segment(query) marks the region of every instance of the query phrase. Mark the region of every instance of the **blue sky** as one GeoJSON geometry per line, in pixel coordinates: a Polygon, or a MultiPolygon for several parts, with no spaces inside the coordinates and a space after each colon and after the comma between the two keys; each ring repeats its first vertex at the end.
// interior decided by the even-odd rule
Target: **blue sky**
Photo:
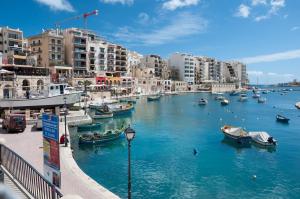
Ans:
{"type": "MultiPolygon", "coordinates": [[[[273,83],[292,80],[296,78],[300,81],[300,0],[294,0],[22,0],[3,0],[0,15],[0,25],[21,28],[27,36],[39,33],[43,27],[45,29],[54,27],[55,22],[96,9],[100,11],[99,15],[88,18],[88,28],[94,30],[99,34],[111,41],[122,44],[131,50],[135,50],[143,54],[159,54],[166,58],[173,52],[183,52],[214,57],[221,60],[241,60],[247,63],[251,83],[256,81],[259,76],[259,83],[273,83]]],[[[73,20],[62,24],[62,28],[71,27],[83,27],[83,20],[73,20]]]]}

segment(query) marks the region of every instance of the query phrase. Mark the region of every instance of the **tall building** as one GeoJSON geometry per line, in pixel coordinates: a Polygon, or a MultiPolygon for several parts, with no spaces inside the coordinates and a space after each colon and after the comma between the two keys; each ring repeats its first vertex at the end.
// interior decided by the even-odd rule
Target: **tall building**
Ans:
{"type": "Polygon", "coordinates": [[[30,46],[32,54],[36,55],[37,57],[37,65],[43,67],[50,68],[48,67],[60,66],[64,66],[65,64],[65,55],[64,42],[64,38],[62,32],[58,30],[49,30],[45,31],[40,34],[32,36],[28,38],[28,45],[30,46]]]}
{"type": "Polygon", "coordinates": [[[128,51],[127,56],[127,64],[128,62],[127,66],[128,66],[127,70],[127,74],[131,75],[131,76],[133,75],[133,71],[136,67],[140,66],[141,62],[141,60],[143,57],[144,56],[134,51],[128,51]]]}
{"type": "Polygon", "coordinates": [[[164,64],[162,58],[158,55],[148,55],[144,56],[141,60],[141,63],[142,67],[151,68],[153,68],[155,73],[155,77],[162,77],[162,70],[164,66],[164,64]]]}
{"type": "Polygon", "coordinates": [[[87,44],[89,53],[88,55],[88,59],[89,71],[97,73],[108,70],[107,69],[107,49],[108,45],[107,42],[97,36],[96,37],[93,41],[90,37],[87,44]]]}
{"type": "Polygon", "coordinates": [[[4,56],[11,52],[12,53],[16,55],[17,55],[23,52],[23,32],[19,29],[14,29],[7,27],[0,27],[0,51],[4,56]]]}
{"type": "Polygon", "coordinates": [[[178,69],[179,74],[179,79],[180,81],[184,81],[188,83],[190,85],[194,84],[195,80],[195,74],[196,60],[193,56],[189,54],[179,53],[173,53],[169,59],[169,67],[174,69],[178,69]]]}

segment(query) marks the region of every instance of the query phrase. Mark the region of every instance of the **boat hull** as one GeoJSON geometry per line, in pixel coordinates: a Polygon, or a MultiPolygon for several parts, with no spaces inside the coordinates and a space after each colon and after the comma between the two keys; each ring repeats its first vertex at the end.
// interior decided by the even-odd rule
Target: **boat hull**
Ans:
{"type": "Polygon", "coordinates": [[[110,142],[116,140],[120,138],[124,135],[124,132],[121,133],[115,136],[107,138],[104,138],[100,140],[101,139],[97,140],[85,140],[81,138],[79,138],[79,144],[87,145],[98,144],[110,142]]]}

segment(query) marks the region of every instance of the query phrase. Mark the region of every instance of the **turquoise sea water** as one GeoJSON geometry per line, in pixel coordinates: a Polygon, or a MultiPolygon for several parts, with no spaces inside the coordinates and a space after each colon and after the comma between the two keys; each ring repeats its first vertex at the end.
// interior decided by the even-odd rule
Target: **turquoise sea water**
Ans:
{"type": "MultiPolygon", "coordinates": [[[[294,91],[282,96],[279,92],[266,94],[267,104],[258,104],[256,100],[252,99],[250,92],[248,102],[241,103],[237,101],[238,97],[229,97],[231,103],[227,106],[221,106],[219,101],[215,101],[213,95],[206,93],[189,94],[174,96],[165,96],[156,102],[147,102],[146,98],[139,99],[132,115],[101,121],[106,129],[117,127],[124,121],[131,124],[136,131],[136,136],[132,144],[132,198],[139,198],[239,198],[300,198],[300,110],[295,109],[294,104],[300,100],[300,91],[294,91]],[[278,140],[278,145],[274,151],[254,146],[248,147],[242,147],[225,139],[219,128],[225,124],[241,126],[251,131],[266,131],[278,140]],[[290,124],[286,125],[276,122],[275,117],[279,113],[291,118],[290,124]],[[205,106],[197,106],[197,100],[203,97],[209,99],[209,104],[205,106]],[[194,147],[198,152],[197,156],[192,155],[194,147]],[[257,179],[252,179],[255,174],[257,179]]],[[[127,198],[127,141],[122,139],[106,145],[79,147],[76,129],[71,129],[72,135],[72,145],[75,159],[82,170],[102,185],[123,198],[127,198]]]]}

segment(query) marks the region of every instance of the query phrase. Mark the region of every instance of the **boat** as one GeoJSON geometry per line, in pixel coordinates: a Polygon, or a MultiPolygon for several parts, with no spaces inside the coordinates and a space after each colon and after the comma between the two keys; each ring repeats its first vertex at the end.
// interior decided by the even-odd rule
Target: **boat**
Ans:
{"type": "Polygon", "coordinates": [[[219,95],[215,97],[215,100],[220,100],[220,101],[225,99],[225,97],[221,95],[219,95]]]}
{"type": "Polygon", "coordinates": [[[275,146],[277,145],[277,141],[266,132],[249,132],[249,136],[251,136],[253,142],[255,142],[257,144],[264,146],[275,146]]]}
{"type": "Polygon", "coordinates": [[[136,104],[136,100],[132,98],[122,98],[124,99],[120,99],[119,101],[125,103],[129,103],[136,104]]]}
{"type": "Polygon", "coordinates": [[[220,104],[224,106],[229,104],[230,103],[228,99],[224,99],[220,102],[222,103],[220,104]]]}
{"type": "Polygon", "coordinates": [[[232,91],[232,93],[231,91],[229,95],[232,96],[238,96],[240,92],[236,91],[232,91]]]}
{"type": "Polygon", "coordinates": [[[95,109],[91,111],[90,114],[93,119],[100,119],[111,118],[113,117],[113,113],[109,108],[107,105],[103,105],[101,106],[96,107],[92,108],[95,109]]]}
{"type": "Polygon", "coordinates": [[[79,125],[77,129],[79,132],[84,131],[92,131],[99,130],[101,128],[101,124],[99,123],[94,123],[92,124],[87,124],[79,125]]]}
{"type": "Polygon", "coordinates": [[[262,94],[268,94],[270,92],[268,90],[264,90],[263,89],[262,94]]]}
{"type": "Polygon", "coordinates": [[[225,136],[234,140],[238,143],[243,144],[249,144],[251,140],[251,138],[247,132],[240,127],[235,127],[226,125],[222,127],[221,130],[225,136]]]}
{"type": "Polygon", "coordinates": [[[147,101],[156,101],[160,100],[160,97],[162,96],[158,95],[151,95],[153,96],[149,96],[147,97],[147,101]]]}
{"type": "Polygon", "coordinates": [[[289,123],[289,121],[290,119],[281,115],[277,115],[276,118],[277,121],[280,122],[285,123],[289,123]]]}
{"type": "Polygon", "coordinates": [[[208,100],[202,98],[198,101],[198,105],[206,105],[208,102],[208,100]]]}
{"type": "Polygon", "coordinates": [[[266,103],[267,99],[262,97],[258,98],[258,103],[266,103]]]}
{"type": "Polygon", "coordinates": [[[252,97],[256,99],[260,98],[260,95],[258,93],[254,93],[254,95],[252,97]]]}
{"type": "Polygon", "coordinates": [[[64,90],[67,86],[67,84],[49,84],[49,90],[47,90],[42,94],[33,95],[28,92],[27,91],[26,98],[9,98],[1,99],[0,102],[0,109],[5,109],[13,107],[14,108],[35,108],[40,107],[47,108],[59,106],[63,106],[65,103],[69,106],[74,104],[80,101],[81,95],[82,92],[78,91],[69,92],[71,91],[65,92],[64,90]]]}
{"type": "Polygon", "coordinates": [[[133,105],[129,103],[124,104],[118,103],[120,104],[116,104],[108,105],[109,109],[110,109],[114,116],[120,115],[127,114],[131,113],[134,108],[134,106],[133,105]]]}
{"type": "Polygon", "coordinates": [[[244,102],[248,100],[247,94],[241,94],[239,98],[240,103],[241,102],[244,102]]]}
{"type": "Polygon", "coordinates": [[[125,128],[120,128],[122,129],[113,130],[109,130],[102,134],[100,133],[89,133],[83,134],[79,136],[79,144],[98,144],[113,141],[120,138],[124,133],[125,128]]]}
{"type": "Polygon", "coordinates": [[[300,102],[297,102],[295,105],[296,108],[299,109],[300,109],[300,102]]]}

